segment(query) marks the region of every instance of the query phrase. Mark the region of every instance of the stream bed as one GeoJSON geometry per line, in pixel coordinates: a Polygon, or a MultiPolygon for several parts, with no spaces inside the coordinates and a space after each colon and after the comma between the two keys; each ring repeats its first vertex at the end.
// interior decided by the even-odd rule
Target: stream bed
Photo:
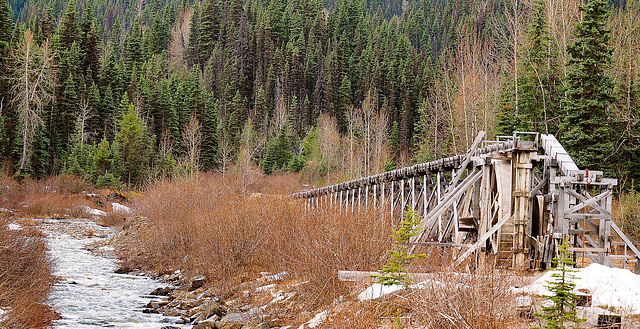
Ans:
{"type": "Polygon", "coordinates": [[[49,304],[61,314],[61,319],[54,322],[54,327],[87,329],[94,328],[162,328],[166,326],[185,328],[190,326],[175,324],[180,318],[171,318],[156,314],[142,313],[142,308],[154,298],[147,295],[156,288],[166,285],[147,277],[130,274],[116,274],[117,265],[115,260],[109,256],[113,250],[109,245],[104,243],[111,235],[116,233],[114,229],[100,226],[91,220],[83,219],[65,219],[61,220],[43,220],[42,230],[46,234],[50,253],[55,264],[55,275],[60,279],[50,297],[49,304]],[[94,244],[94,253],[87,250],[89,244],[94,244]]]}

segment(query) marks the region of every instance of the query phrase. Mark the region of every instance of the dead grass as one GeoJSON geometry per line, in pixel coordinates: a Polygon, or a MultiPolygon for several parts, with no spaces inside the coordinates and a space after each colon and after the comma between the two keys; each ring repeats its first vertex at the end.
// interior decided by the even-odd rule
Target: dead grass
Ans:
{"type": "Polygon", "coordinates": [[[225,179],[215,175],[202,175],[197,184],[182,182],[171,183],[161,182],[149,189],[144,198],[135,201],[134,207],[142,215],[148,217],[148,225],[138,231],[139,244],[130,248],[122,257],[130,261],[125,266],[167,272],[179,269],[191,276],[203,274],[222,289],[240,274],[255,276],[260,271],[287,271],[301,280],[311,282],[303,287],[309,309],[325,304],[340,295],[348,292],[347,286],[337,280],[337,271],[345,269],[356,270],[374,270],[381,266],[382,256],[388,245],[379,241],[388,240],[390,226],[373,213],[338,214],[334,211],[305,212],[302,202],[288,198],[286,194],[296,190],[297,180],[292,180],[287,175],[281,183],[271,176],[269,181],[255,182],[249,187],[240,185],[232,178],[225,179]]]}
{"type": "Polygon", "coordinates": [[[0,176],[0,189],[4,192],[0,196],[2,207],[12,210],[14,216],[25,218],[27,217],[31,218],[70,217],[83,217],[87,215],[77,206],[82,204],[90,206],[96,206],[89,200],[79,193],[86,191],[91,191],[91,186],[84,180],[74,176],[62,175],[64,176],[53,176],[43,180],[38,180],[26,179],[19,183],[10,177],[4,176],[0,176]]]}
{"type": "Polygon", "coordinates": [[[640,193],[633,191],[618,195],[618,200],[613,201],[613,219],[621,228],[630,239],[635,243],[640,242],[640,193]]]}
{"type": "Polygon", "coordinates": [[[57,318],[57,314],[44,304],[55,280],[51,261],[45,252],[46,248],[44,237],[37,230],[27,227],[18,231],[7,230],[8,219],[0,219],[0,307],[10,310],[0,324],[1,328],[43,328],[49,326],[52,320],[57,318]]]}

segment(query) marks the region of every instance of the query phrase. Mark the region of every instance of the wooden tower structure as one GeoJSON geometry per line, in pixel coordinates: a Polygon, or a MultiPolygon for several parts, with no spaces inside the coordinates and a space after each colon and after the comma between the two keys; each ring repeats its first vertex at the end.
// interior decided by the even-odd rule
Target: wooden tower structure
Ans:
{"type": "Polygon", "coordinates": [[[604,177],[602,171],[579,169],[554,136],[528,132],[516,132],[511,136],[500,136],[494,141],[485,140],[483,131],[476,138],[467,153],[395,170],[334,185],[295,193],[292,197],[304,199],[308,211],[326,207],[345,212],[356,209],[374,207],[382,213],[399,219],[410,206],[422,216],[421,234],[413,239],[414,249],[429,244],[452,249],[454,267],[469,261],[483,267],[488,259],[494,259],[497,266],[511,268],[547,268],[557,253],[557,246],[565,236],[569,239],[574,256],[612,267],[630,268],[640,274],[640,252],[612,220],[612,192],[618,180],[604,177]]]}

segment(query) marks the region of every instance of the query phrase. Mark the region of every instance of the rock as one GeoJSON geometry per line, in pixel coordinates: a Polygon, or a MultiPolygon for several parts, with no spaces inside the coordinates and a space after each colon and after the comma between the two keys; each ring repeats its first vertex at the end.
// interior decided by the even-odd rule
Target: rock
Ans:
{"type": "Polygon", "coordinates": [[[202,313],[198,313],[191,315],[189,319],[189,322],[193,324],[197,324],[201,321],[205,319],[204,314],[202,313]]]}
{"type": "Polygon", "coordinates": [[[176,299],[183,300],[196,299],[196,297],[193,293],[184,291],[177,291],[179,292],[175,292],[172,294],[176,299]]]}
{"type": "Polygon", "coordinates": [[[201,275],[202,276],[198,276],[191,279],[191,285],[189,289],[189,291],[192,291],[197,289],[203,286],[206,281],[206,277],[201,275]]]}
{"type": "Polygon", "coordinates": [[[164,315],[167,316],[172,317],[176,317],[183,316],[184,314],[183,312],[177,309],[172,308],[170,309],[166,309],[168,310],[164,311],[164,315]]]}
{"type": "Polygon", "coordinates": [[[201,329],[207,329],[220,328],[216,326],[217,322],[220,318],[219,316],[215,315],[213,316],[200,322],[195,326],[192,328],[194,329],[198,328],[197,327],[201,329]]]}
{"type": "Polygon", "coordinates": [[[196,299],[188,299],[190,300],[186,300],[183,304],[183,308],[188,309],[194,308],[200,306],[203,302],[202,300],[196,299]]]}
{"type": "Polygon", "coordinates": [[[257,329],[270,329],[270,326],[265,322],[263,322],[259,324],[254,328],[257,329]]]}
{"type": "Polygon", "coordinates": [[[229,313],[220,320],[217,324],[218,329],[240,329],[249,322],[249,318],[246,314],[240,313],[229,313]]]}
{"type": "Polygon", "coordinates": [[[219,303],[212,300],[207,300],[202,304],[193,308],[189,311],[189,315],[192,316],[198,313],[204,314],[204,318],[208,318],[212,316],[212,315],[223,316],[225,312],[224,307],[219,303]]]}
{"type": "Polygon", "coordinates": [[[158,288],[157,288],[150,293],[150,295],[163,296],[167,296],[171,293],[172,289],[170,287],[166,287],[162,288],[160,287],[158,288]]]}
{"type": "Polygon", "coordinates": [[[173,326],[165,326],[161,327],[161,329],[180,329],[179,327],[173,326]]]}

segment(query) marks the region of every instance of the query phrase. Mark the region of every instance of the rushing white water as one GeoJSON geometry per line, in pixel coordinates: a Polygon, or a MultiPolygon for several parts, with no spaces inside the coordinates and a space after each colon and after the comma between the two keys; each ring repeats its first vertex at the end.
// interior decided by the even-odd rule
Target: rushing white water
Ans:
{"type": "Polygon", "coordinates": [[[87,329],[108,327],[117,328],[161,328],[166,325],[182,327],[173,323],[179,319],[165,317],[161,315],[141,313],[144,307],[151,299],[144,296],[162,284],[147,277],[125,274],[117,274],[113,272],[117,267],[115,260],[95,255],[84,249],[86,244],[104,239],[115,231],[97,225],[90,221],[78,219],[61,221],[55,220],[48,220],[43,223],[43,230],[47,236],[50,253],[55,262],[55,275],[60,278],[60,282],[56,284],[49,302],[60,313],[62,318],[54,323],[54,327],[87,329]],[[90,236],[97,233],[100,237],[90,236]]]}

